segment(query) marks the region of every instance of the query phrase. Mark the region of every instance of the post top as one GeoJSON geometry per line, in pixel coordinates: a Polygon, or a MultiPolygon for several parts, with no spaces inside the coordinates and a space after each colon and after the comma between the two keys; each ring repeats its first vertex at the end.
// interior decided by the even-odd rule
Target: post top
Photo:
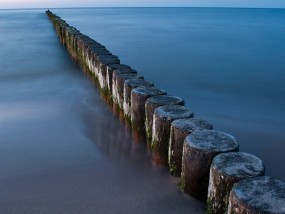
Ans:
{"type": "Polygon", "coordinates": [[[155,109],[154,114],[159,117],[168,120],[173,120],[183,118],[190,118],[194,116],[194,113],[189,109],[183,106],[179,105],[163,105],[165,106],[161,106],[155,109]]]}
{"type": "Polygon", "coordinates": [[[153,86],[155,85],[151,82],[145,80],[141,78],[133,78],[131,79],[127,79],[124,84],[132,88],[138,87],[141,86],[153,86]]]}
{"type": "Polygon", "coordinates": [[[232,177],[243,178],[248,178],[253,177],[260,176],[264,174],[264,165],[261,159],[260,159],[253,155],[247,153],[241,152],[231,152],[229,153],[223,153],[218,155],[213,159],[212,166],[215,169],[220,173],[218,174],[227,175],[232,177]]]}
{"type": "Polygon", "coordinates": [[[165,91],[154,87],[148,86],[140,86],[142,87],[138,87],[132,90],[132,93],[138,94],[146,96],[149,96],[162,95],[167,93],[165,91]]]}
{"type": "Polygon", "coordinates": [[[110,54],[106,55],[102,55],[98,56],[98,60],[106,60],[113,59],[117,60],[119,58],[117,56],[110,54]]]}
{"type": "Polygon", "coordinates": [[[130,69],[131,67],[127,65],[123,64],[110,64],[106,66],[108,67],[106,68],[114,70],[117,69],[122,68],[126,68],[130,69]]]}
{"type": "Polygon", "coordinates": [[[131,78],[131,79],[136,78],[144,78],[136,73],[120,73],[115,77],[118,79],[127,80],[131,78]]]}
{"type": "Polygon", "coordinates": [[[213,129],[213,125],[208,122],[204,120],[195,118],[182,118],[184,119],[180,119],[173,121],[171,125],[176,128],[184,131],[190,133],[194,132],[195,130],[206,129],[213,129]]]}
{"type": "Polygon", "coordinates": [[[274,213],[285,214],[285,182],[266,176],[260,177],[245,179],[234,185],[231,194],[236,194],[237,198],[241,200],[247,204],[251,207],[263,213],[274,213]]]}
{"type": "Polygon", "coordinates": [[[191,134],[187,136],[185,140],[185,144],[186,144],[193,148],[204,151],[209,152],[227,152],[234,151],[238,150],[239,146],[238,142],[236,141],[234,137],[230,135],[223,132],[211,130],[196,130],[191,134]]]}
{"type": "Polygon", "coordinates": [[[124,73],[137,73],[137,71],[129,67],[130,68],[126,67],[122,67],[118,68],[117,67],[114,71],[113,69],[113,75],[116,75],[124,73]]]}
{"type": "Polygon", "coordinates": [[[168,104],[173,105],[184,104],[184,100],[181,98],[176,96],[164,95],[157,95],[159,96],[154,96],[148,99],[147,99],[146,103],[151,104],[166,105],[168,104]]]}

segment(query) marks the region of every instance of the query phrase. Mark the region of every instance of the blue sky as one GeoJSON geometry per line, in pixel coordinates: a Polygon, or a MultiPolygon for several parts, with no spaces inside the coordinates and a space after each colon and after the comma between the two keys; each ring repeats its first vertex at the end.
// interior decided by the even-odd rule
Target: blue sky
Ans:
{"type": "Polygon", "coordinates": [[[285,0],[77,0],[79,1],[73,0],[0,0],[0,9],[11,8],[43,8],[66,7],[86,7],[119,6],[123,7],[128,6],[134,7],[132,6],[170,6],[193,7],[270,7],[285,8],[285,0]]]}

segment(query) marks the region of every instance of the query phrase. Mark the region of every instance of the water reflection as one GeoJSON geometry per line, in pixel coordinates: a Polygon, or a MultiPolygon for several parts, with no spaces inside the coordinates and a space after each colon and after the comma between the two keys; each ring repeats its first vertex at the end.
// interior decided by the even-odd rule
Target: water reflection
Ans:
{"type": "MultiPolygon", "coordinates": [[[[100,125],[90,124],[90,117],[86,117],[85,122],[89,128],[87,130],[87,135],[92,141],[96,142],[102,151],[113,161],[122,165],[139,164],[140,169],[142,167],[148,170],[152,166],[150,155],[150,151],[146,145],[146,140],[145,133],[140,133],[133,130],[129,121],[125,119],[123,111],[117,105],[113,103],[109,96],[103,93],[98,91],[102,102],[113,116],[111,124],[109,119],[107,117],[105,121],[100,121],[100,125]],[[97,127],[95,129],[91,127],[97,127]]],[[[88,75],[95,87],[98,87],[98,82],[92,77],[88,75]]],[[[87,68],[83,67],[82,68],[85,72],[83,73],[88,74],[87,68]]],[[[165,168],[166,172],[168,170],[165,168]]]]}

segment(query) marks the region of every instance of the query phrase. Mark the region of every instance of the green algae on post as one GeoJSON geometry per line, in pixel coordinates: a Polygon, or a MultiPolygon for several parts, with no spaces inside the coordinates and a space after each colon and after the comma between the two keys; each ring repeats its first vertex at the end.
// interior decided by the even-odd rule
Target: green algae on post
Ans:
{"type": "Polygon", "coordinates": [[[177,177],[181,176],[182,158],[183,144],[186,137],[190,134],[196,130],[211,129],[213,129],[213,125],[204,120],[193,118],[188,118],[184,119],[179,119],[172,122],[171,125],[170,134],[168,154],[168,162],[170,170],[171,175],[177,176],[177,177]]]}
{"type": "Polygon", "coordinates": [[[165,105],[159,107],[155,109],[153,117],[153,125],[152,138],[151,147],[153,154],[153,159],[157,164],[168,165],[168,154],[169,144],[170,130],[171,124],[174,120],[178,119],[187,118],[191,118],[195,115],[194,114],[191,110],[183,106],[179,105],[165,105]]]}
{"type": "Polygon", "coordinates": [[[146,113],[145,122],[146,136],[149,142],[151,142],[152,134],[153,116],[155,109],[158,107],[166,105],[184,105],[184,100],[181,98],[176,96],[164,95],[157,95],[159,96],[154,96],[146,100],[145,107],[145,115],[146,113]]]}

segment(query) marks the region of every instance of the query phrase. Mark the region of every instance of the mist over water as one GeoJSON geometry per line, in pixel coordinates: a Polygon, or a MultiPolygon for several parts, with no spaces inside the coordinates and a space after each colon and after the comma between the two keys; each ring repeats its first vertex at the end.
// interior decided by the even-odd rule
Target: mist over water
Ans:
{"type": "Polygon", "coordinates": [[[205,119],[212,123],[215,129],[227,132],[235,136],[241,145],[240,150],[259,156],[265,163],[267,174],[274,177],[285,180],[285,153],[285,89],[284,85],[285,79],[285,9],[236,9],[214,8],[100,8],[97,9],[84,9],[54,10],[54,12],[81,31],[103,44],[115,54],[119,56],[122,63],[130,65],[144,75],[146,79],[152,81],[158,86],[166,90],[168,94],[180,96],[185,99],[186,103],[195,113],[195,117],[205,119]]]}
{"type": "MultiPolygon", "coordinates": [[[[204,205],[178,191],[176,184],[178,180],[170,176],[166,169],[152,164],[149,152],[145,145],[136,144],[132,139],[127,127],[116,118],[102,101],[97,90],[84,75],[79,67],[73,64],[64,47],[60,45],[51,24],[42,10],[21,10],[17,11],[0,11],[0,213],[87,213],[91,212],[106,213],[134,213],[139,210],[148,213],[204,213],[204,205]]],[[[215,129],[227,132],[235,136],[241,144],[241,150],[257,155],[265,161],[267,174],[285,181],[285,156],[285,113],[284,85],[285,55],[285,10],[165,8],[125,8],[117,9],[104,9],[84,9],[52,10],[66,21],[104,45],[121,59],[122,63],[130,65],[151,81],[171,94],[184,98],[187,106],[195,112],[196,118],[203,118],[214,124],[215,129]]]]}
{"type": "Polygon", "coordinates": [[[112,113],[102,101],[97,90],[82,72],[80,68],[74,64],[66,52],[65,48],[61,46],[53,28],[43,10],[21,10],[17,11],[0,11],[0,146],[0,213],[135,213],[139,211],[149,213],[204,213],[204,205],[179,191],[177,185],[178,180],[171,177],[165,168],[156,166],[151,161],[150,155],[145,145],[135,144],[130,134],[125,127],[112,113]]]}

